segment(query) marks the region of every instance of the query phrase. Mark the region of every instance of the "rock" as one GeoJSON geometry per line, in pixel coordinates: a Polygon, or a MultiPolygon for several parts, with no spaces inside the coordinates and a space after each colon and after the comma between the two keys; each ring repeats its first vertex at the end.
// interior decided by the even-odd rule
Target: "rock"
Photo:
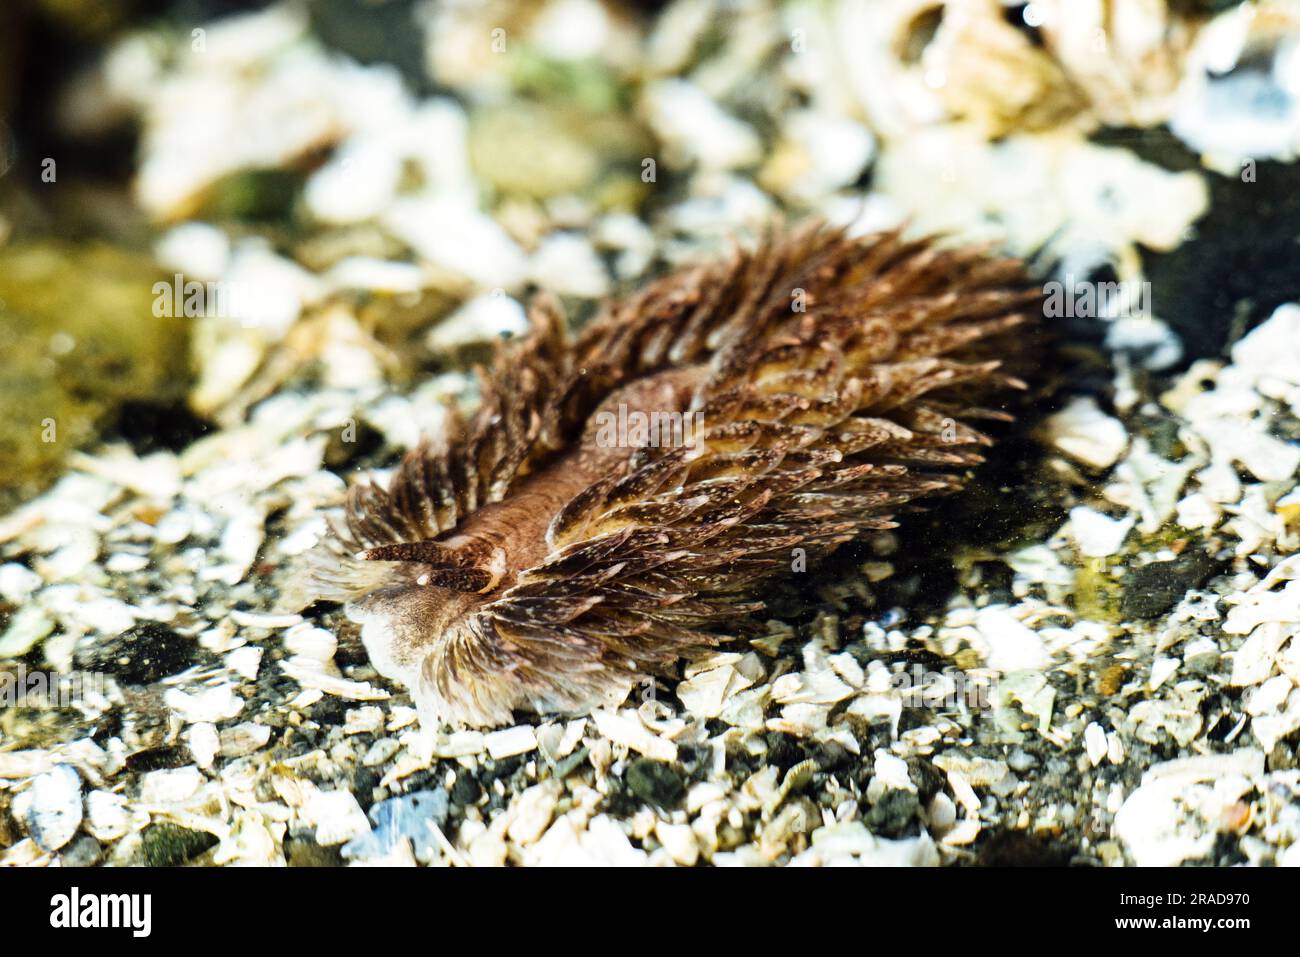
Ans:
{"type": "Polygon", "coordinates": [[[98,864],[102,856],[102,845],[92,836],[84,834],[72,841],[60,856],[60,862],[63,867],[90,867],[98,864]]]}
{"type": "Polygon", "coordinates": [[[487,342],[500,338],[521,336],[529,329],[524,309],[518,300],[506,295],[487,293],[471,299],[430,330],[426,339],[426,346],[436,354],[460,348],[472,344],[487,342]]]}
{"type": "Polygon", "coordinates": [[[170,688],[164,693],[163,702],[183,720],[190,723],[210,722],[215,724],[236,716],[242,711],[246,701],[234,692],[234,685],[224,683],[210,687],[203,687],[190,694],[178,688],[170,688]]]}
{"type": "Polygon", "coordinates": [[[130,830],[130,815],[126,806],[126,799],[121,794],[96,789],[87,795],[85,804],[86,812],[87,830],[100,841],[112,841],[123,837],[130,830]]]}
{"type": "Polygon", "coordinates": [[[269,726],[252,722],[244,722],[235,726],[223,729],[219,732],[220,754],[225,757],[240,757],[253,753],[266,745],[271,736],[272,730],[269,726]]]}
{"type": "Polygon", "coordinates": [[[343,864],[339,847],[325,847],[308,840],[290,838],[284,842],[284,851],[288,867],[337,867],[343,864]]]}
{"type": "Polygon", "coordinates": [[[856,181],[875,153],[875,140],[868,128],[852,120],[813,110],[797,110],[787,116],[782,137],[760,173],[759,180],[766,189],[808,202],[813,202],[856,181]]]}
{"type": "Polygon", "coordinates": [[[1070,864],[1073,855],[1069,846],[1049,835],[1022,831],[1008,830],[989,833],[978,850],[978,861],[981,866],[1002,867],[1064,867],[1070,864]]]}
{"type": "Polygon", "coordinates": [[[1273,379],[1294,385],[1300,384],[1300,305],[1289,303],[1277,308],[1269,318],[1232,347],[1231,356],[1233,364],[1247,373],[1258,385],[1261,380],[1273,379]]]}
{"type": "Polygon", "coordinates": [[[293,170],[258,169],[236,171],[214,183],[203,204],[201,214],[220,221],[231,220],[239,222],[265,222],[282,221],[287,218],[302,189],[302,176],[293,170]]]}
{"type": "Polygon", "coordinates": [[[451,801],[459,806],[469,806],[477,803],[482,794],[482,788],[472,774],[463,769],[458,772],[451,791],[451,801]]]}
{"type": "Polygon", "coordinates": [[[109,673],[126,684],[146,685],[178,673],[198,663],[215,663],[215,659],[194,641],[157,622],[143,622],[114,637],[91,638],[92,643],[78,648],[75,658],[78,668],[87,671],[109,673]]]}
{"type": "Polygon", "coordinates": [[[1089,558],[1105,558],[1118,552],[1136,522],[1132,515],[1119,519],[1114,519],[1094,509],[1083,506],[1077,506],[1070,511],[1069,532],[1082,555],[1089,558]]]}
{"type": "Polygon", "coordinates": [[[537,745],[535,729],[530,725],[520,725],[513,727],[485,735],[485,743],[488,753],[493,759],[498,761],[527,753],[535,749],[537,745]]]}
{"type": "Polygon", "coordinates": [[[1222,567],[1219,562],[1200,551],[1189,551],[1171,561],[1155,562],[1130,570],[1124,577],[1124,589],[1119,610],[1125,618],[1150,619],[1157,618],[1178,603],[1187,592],[1200,586],[1222,567]]]}
{"type": "Polygon", "coordinates": [[[474,112],[470,123],[469,150],[474,170],[481,179],[506,193],[518,193],[540,199],[581,190],[595,178],[599,167],[599,157],[564,120],[564,111],[547,109],[543,106],[516,103],[506,107],[486,107],[474,112]]]}
{"type": "Polygon", "coordinates": [[[626,774],[626,782],[631,792],[647,803],[665,810],[675,807],[680,801],[685,791],[682,773],[673,765],[645,758],[638,758],[629,765],[626,774]]]}
{"type": "Polygon", "coordinates": [[[194,766],[184,767],[152,771],[139,778],[139,799],[142,804],[150,805],[163,804],[179,804],[196,795],[206,782],[203,774],[194,766]]]}
{"type": "Polygon", "coordinates": [[[556,781],[550,780],[526,789],[511,803],[509,824],[505,834],[513,843],[523,846],[535,844],[552,821],[561,788],[556,781]]]}
{"type": "Polygon", "coordinates": [[[0,658],[21,658],[53,632],[55,624],[38,604],[27,604],[8,618],[6,629],[0,637],[0,658]]]}
{"type": "Polygon", "coordinates": [[[421,30],[413,29],[419,4],[414,0],[398,0],[376,4],[370,0],[327,0],[309,5],[312,32],[323,42],[363,64],[381,63],[397,67],[408,84],[418,88],[427,83],[424,61],[424,36],[421,30]]]}
{"type": "Polygon", "coordinates": [[[353,794],[347,790],[317,791],[312,792],[300,813],[305,823],[315,828],[317,842],[325,846],[342,844],[364,836],[370,832],[369,822],[353,794]]]}
{"type": "Polygon", "coordinates": [[[699,847],[695,834],[689,825],[685,824],[672,825],[662,821],[657,821],[654,834],[675,864],[683,866],[694,866],[699,857],[699,847]]]}
{"type": "Polygon", "coordinates": [[[106,430],[106,434],[113,437],[119,436],[128,442],[137,456],[145,456],[160,450],[179,452],[213,429],[212,424],[196,415],[182,402],[163,403],[146,399],[131,399],[122,403],[112,424],[106,430]]]}
{"type": "Polygon", "coordinates": [[[0,595],[5,601],[15,605],[22,605],[36,591],[44,585],[44,580],[38,575],[17,562],[8,562],[0,566],[0,595]]]}
{"type": "Polygon", "coordinates": [[[450,803],[447,791],[440,788],[436,790],[415,792],[379,802],[371,807],[369,817],[375,829],[351,841],[342,847],[342,857],[350,859],[360,859],[382,857],[391,853],[402,840],[408,840],[418,860],[427,861],[433,858],[437,845],[428,824],[432,823],[441,828],[446,825],[450,803]]]}
{"type": "Polygon", "coordinates": [[[174,746],[163,746],[161,747],[147,748],[128,755],[125,763],[127,769],[133,773],[143,775],[153,771],[185,767],[190,763],[191,757],[188,747],[174,746]]]}
{"type": "Polygon", "coordinates": [[[554,775],[557,780],[563,780],[589,759],[590,752],[589,748],[584,747],[557,762],[554,768],[554,775]]]}
{"type": "Polygon", "coordinates": [[[644,111],[652,128],[666,144],[674,160],[684,163],[695,161],[710,169],[730,169],[752,165],[761,160],[763,152],[761,142],[752,127],[724,110],[707,92],[689,81],[672,78],[655,81],[645,89],[643,103],[644,111]]]}
{"type": "Polygon", "coordinates": [[[1021,622],[1004,606],[989,606],[977,612],[976,628],[988,647],[986,666],[1005,673],[1025,670],[1041,670],[1050,666],[1051,660],[1038,633],[1021,622]]]}
{"type": "Polygon", "coordinates": [[[1169,867],[1209,855],[1213,850],[1222,810],[1258,785],[1264,770],[1264,754],[1258,751],[1241,749],[1230,754],[1206,754],[1159,763],[1148,768],[1142,777],[1141,785],[1129,795],[1115,817],[1113,829],[1139,867],[1169,867]]]}
{"type": "Polygon", "coordinates": [[[542,240],[532,258],[530,278],[538,285],[558,294],[590,298],[601,298],[609,292],[609,280],[604,265],[589,241],[583,236],[570,232],[556,232],[542,240]]]}
{"type": "Polygon", "coordinates": [[[1098,766],[1107,756],[1108,749],[1105,731],[1096,721],[1088,723],[1084,731],[1084,742],[1087,755],[1092,767],[1098,766]]]}
{"type": "Polygon", "coordinates": [[[915,792],[895,789],[891,789],[886,791],[864,816],[864,822],[870,831],[874,834],[890,838],[902,837],[914,829],[913,824],[920,808],[919,798],[915,792]]]}
{"type": "Polygon", "coordinates": [[[38,776],[32,782],[30,807],[27,814],[27,823],[34,841],[44,850],[54,852],[67,845],[79,828],[83,817],[81,778],[71,766],[61,764],[38,776]]]}
{"type": "Polygon", "coordinates": [[[817,865],[834,864],[860,864],[868,866],[936,866],[939,862],[938,854],[928,834],[922,833],[918,837],[894,841],[878,838],[871,834],[861,821],[850,821],[820,827],[812,833],[812,847],[796,857],[792,863],[817,865]]]}
{"type": "Polygon", "coordinates": [[[522,282],[526,276],[527,258],[518,244],[498,223],[465,197],[449,194],[398,198],[383,214],[382,224],[387,231],[410,246],[424,260],[467,281],[490,289],[499,288],[509,291],[522,282]]]}
{"type": "Polygon", "coordinates": [[[1029,771],[1038,765],[1038,760],[1034,755],[1027,752],[1021,748],[1014,748],[1008,757],[1007,762],[1009,766],[1012,770],[1022,774],[1029,771]]]}
{"type": "Polygon", "coordinates": [[[215,725],[205,722],[191,725],[183,737],[197,766],[202,769],[209,768],[220,748],[220,739],[215,725]]]}
{"type": "Polygon", "coordinates": [[[1091,396],[1073,398],[1066,407],[1048,418],[1043,426],[1046,439],[1057,449],[1074,460],[1096,469],[1107,469],[1114,465],[1123,454],[1128,445],[1128,433],[1123,423],[1101,411],[1091,396]]]}
{"type": "Polygon", "coordinates": [[[181,866],[217,844],[218,840],[214,835],[166,823],[151,825],[143,830],[141,837],[141,852],[144,864],[151,867],[166,867],[181,866]]]}

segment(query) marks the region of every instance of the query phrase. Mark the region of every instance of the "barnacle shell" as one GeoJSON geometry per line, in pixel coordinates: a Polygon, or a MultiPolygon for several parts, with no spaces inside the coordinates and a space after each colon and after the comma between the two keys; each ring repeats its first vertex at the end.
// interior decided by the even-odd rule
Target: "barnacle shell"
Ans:
{"type": "Polygon", "coordinates": [[[1050,57],[1004,21],[998,0],[886,0],[870,3],[836,2],[828,12],[833,42],[845,76],[872,128],[889,139],[921,126],[954,120],[968,121],[991,137],[1013,129],[1049,126],[1078,111],[1079,98],[1050,57]]]}
{"type": "Polygon", "coordinates": [[[920,127],[949,122],[968,123],[987,138],[1066,126],[1088,132],[1099,124],[1148,126],[1167,119],[1188,53],[1203,19],[1178,13],[1164,0],[1037,0],[1025,7],[1034,23],[1021,30],[1010,21],[1016,12],[997,0],[837,0],[809,29],[823,32],[816,40],[830,48],[835,67],[823,73],[818,92],[837,102],[843,97],[830,89],[835,83],[846,85],[874,130],[892,140],[920,127]]]}
{"type": "Polygon", "coordinates": [[[1099,123],[1114,126],[1152,126],[1167,119],[1191,47],[1203,22],[1199,18],[1182,15],[1165,0],[1036,0],[1034,6],[1042,20],[1041,31],[1045,48],[1086,103],[1086,130],[1099,123]]]}
{"type": "Polygon", "coordinates": [[[321,598],[347,601],[377,670],[411,687],[424,720],[489,725],[508,722],[514,710],[581,712],[624,693],[638,675],[666,670],[681,656],[713,646],[761,607],[761,582],[789,571],[796,556],[811,563],[866,531],[893,527],[892,514],[919,497],[954,490],[990,440],[969,423],[1008,416],[987,404],[1016,383],[1001,361],[1016,354],[1038,293],[1022,291],[1020,263],[889,234],[859,239],[810,223],[721,261],[682,269],[607,307],[572,343],[555,301],[543,297],[531,307],[532,336],[504,347],[483,382],[481,407],[466,425],[452,427],[445,445],[409,452],[386,489],[370,483],[352,488],[342,525],[297,578],[293,605],[321,598]],[[598,422],[614,411],[691,415],[702,427],[694,442],[603,441],[598,422]]]}

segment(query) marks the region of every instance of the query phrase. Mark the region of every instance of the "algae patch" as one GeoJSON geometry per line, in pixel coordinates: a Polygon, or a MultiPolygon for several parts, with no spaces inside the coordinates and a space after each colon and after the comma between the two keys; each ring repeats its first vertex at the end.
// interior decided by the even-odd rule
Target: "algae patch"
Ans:
{"type": "Polygon", "coordinates": [[[44,241],[20,244],[0,250],[0,351],[5,355],[5,374],[0,380],[0,506],[34,494],[54,479],[64,454],[92,439],[118,404],[127,399],[178,399],[188,388],[188,328],[184,320],[154,317],[152,284],[161,277],[159,268],[146,256],[109,247],[44,241]]]}

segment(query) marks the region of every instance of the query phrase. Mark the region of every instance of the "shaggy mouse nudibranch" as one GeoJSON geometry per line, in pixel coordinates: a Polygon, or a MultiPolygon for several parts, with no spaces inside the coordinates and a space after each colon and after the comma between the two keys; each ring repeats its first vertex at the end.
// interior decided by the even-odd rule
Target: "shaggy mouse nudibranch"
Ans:
{"type": "Polygon", "coordinates": [[[1039,300],[1016,261],[892,233],[856,239],[814,223],[781,234],[729,259],[679,270],[614,303],[571,340],[556,301],[540,296],[530,307],[531,335],[500,347],[492,370],[483,376],[481,405],[468,423],[454,422],[438,447],[426,444],[408,453],[386,488],[367,483],[351,488],[341,524],[299,573],[290,600],[300,608],[318,598],[346,602],[379,673],[410,687],[424,721],[487,726],[510,722],[515,709],[576,714],[621,697],[639,675],[665,672],[680,658],[723,642],[741,619],[763,608],[761,582],[790,571],[794,554],[813,562],[865,532],[893,527],[892,515],[918,498],[954,490],[990,440],[969,423],[1010,417],[993,406],[1020,383],[1003,368],[1039,300]]]}

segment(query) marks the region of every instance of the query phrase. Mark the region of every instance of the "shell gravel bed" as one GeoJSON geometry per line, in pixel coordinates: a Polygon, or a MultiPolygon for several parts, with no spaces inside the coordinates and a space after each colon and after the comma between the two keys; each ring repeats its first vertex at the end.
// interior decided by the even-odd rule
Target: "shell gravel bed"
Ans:
{"type": "Polygon", "coordinates": [[[316,542],[350,482],[385,471],[423,435],[439,435],[448,404],[474,405],[473,365],[494,337],[521,332],[528,291],[552,289],[580,322],[599,299],[754,232],[772,215],[819,215],[859,232],[901,224],[983,240],[1028,258],[1039,281],[1105,276],[1130,283],[1210,242],[1226,184],[1263,191],[1292,168],[1300,114],[1251,116],[1249,90],[1239,91],[1242,135],[1215,139],[1231,86],[1208,93],[1203,64],[1245,36],[1295,44],[1300,22],[1295,4],[1228,4],[1211,18],[1135,2],[1133,22],[1065,23],[1067,0],[1021,4],[674,1],[661,10],[577,0],[417,6],[423,55],[402,69],[327,47],[318,19],[293,4],[205,24],[201,32],[157,28],[121,36],[74,95],[128,112],[142,131],[133,187],[165,270],[235,294],[224,309],[174,307],[190,325],[195,374],[187,405],[208,430],[168,445],[111,433],[67,455],[61,478],[0,518],[0,678],[27,693],[0,711],[0,864],[625,865],[1300,864],[1300,307],[1280,298],[1252,314],[1186,315],[1167,277],[1144,308],[1057,326],[1064,369],[997,445],[967,491],[777,587],[763,635],[728,646],[584,718],[528,718],[499,730],[421,729],[407,692],[378,677],[342,607],[317,603],[298,615],[275,611],[289,568],[316,542]],[[291,225],[220,215],[220,197],[263,186],[277,170],[292,187],[291,225]],[[1163,165],[1106,130],[1155,126],[1187,162],[1163,165]],[[919,23],[927,7],[946,8],[938,28],[919,23]]]}

